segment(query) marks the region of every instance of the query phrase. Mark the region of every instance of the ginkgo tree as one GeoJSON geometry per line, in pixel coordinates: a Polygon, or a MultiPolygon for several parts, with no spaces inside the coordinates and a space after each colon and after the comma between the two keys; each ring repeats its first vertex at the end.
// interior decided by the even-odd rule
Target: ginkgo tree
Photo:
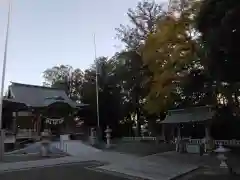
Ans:
{"type": "Polygon", "coordinates": [[[188,75],[190,70],[194,68],[199,68],[202,66],[197,64],[199,44],[197,41],[198,37],[198,33],[194,28],[194,22],[195,14],[197,11],[198,3],[191,3],[186,6],[181,12],[178,11],[177,15],[167,15],[159,21],[157,28],[157,32],[149,35],[142,49],[143,55],[143,60],[153,75],[150,80],[151,84],[150,92],[146,98],[146,103],[145,108],[151,113],[157,113],[167,109],[174,103],[178,100],[182,101],[185,97],[181,96],[182,90],[181,86],[184,84],[184,80],[188,75]]]}

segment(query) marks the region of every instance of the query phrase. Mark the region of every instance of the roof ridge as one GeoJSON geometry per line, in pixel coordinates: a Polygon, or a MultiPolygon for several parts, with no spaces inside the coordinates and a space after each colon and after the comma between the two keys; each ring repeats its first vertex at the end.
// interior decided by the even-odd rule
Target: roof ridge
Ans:
{"type": "Polygon", "coordinates": [[[54,87],[50,87],[37,85],[26,84],[22,83],[15,82],[11,82],[11,85],[10,86],[18,85],[19,86],[23,86],[36,88],[49,89],[58,90],[65,91],[63,89],[54,87]]]}

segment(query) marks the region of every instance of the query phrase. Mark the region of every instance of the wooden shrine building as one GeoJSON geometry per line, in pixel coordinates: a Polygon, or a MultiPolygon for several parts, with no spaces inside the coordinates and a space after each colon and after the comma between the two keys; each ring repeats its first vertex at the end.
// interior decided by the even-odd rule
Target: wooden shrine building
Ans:
{"type": "Polygon", "coordinates": [[[63,133],[67,131],[71,131],[75,127],[77,122],[74,121],[75,115],[86,105],[77,103],[68,97],[64,90],[60,89],[47,87],[24,84],[17,83],[13,83],[9,86],[6,99],[4,102],[3,123],[3,127],[11,131],[16,134],[21,129],[30,129],[35,132],[39,135],[45,129],[50,129],[54,133],[63,133]]]}
{"type": "Polygon", "coordinates": [[[212,138],[211,137],[211,129],[212,119],[215,115],[215,111],[209,106],[202,106],[200,107],[194,107],[183,109],[181,109],[169,110],[167,115],[165,119],[161,123],[163,128],[162,131],[164,139],[174,139],[175,136],[178,139],[186,138],[195,139],[204,139],[209,142],[212,138]],[[166,137],[165,135],[169,133],[171,137],[166,137]],[[168,131],[168,133],[165,132],[168,131]]]}

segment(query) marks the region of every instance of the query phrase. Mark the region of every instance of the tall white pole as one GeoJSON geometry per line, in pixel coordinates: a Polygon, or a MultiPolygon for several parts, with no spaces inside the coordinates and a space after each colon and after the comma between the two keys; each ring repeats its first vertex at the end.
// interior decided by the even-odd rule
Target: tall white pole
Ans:
{"type": "Polygon", "coordinates": [[[99,65],[98,67],[97,57],[96,46],[95,33],[94,36],[94,54],[95,58],[96,70],[96,101],[97,117],[97,124],[98,128],[100,127],[100,123],[99,110],[99,91],[98,82],[98,78],[99,72],[98,71],[99,65]]]}
{"type": "Polygon", "coordinates": [[[2,118],[3,100],[4,89],[5,79],[6,68],[7,58],[8,42],[9,36],[10,20],[11,16],[12,2],[13,1],[9,0],[9,5],[7,21],[7,26],[6,33],[5,44],[4,55],[2,69],[1,89],[0,100],[0,130],[1,134],[0,141],[0,159],[1,160],[3,159],[4,151],[4,132],[2,128],[2,118]]]}

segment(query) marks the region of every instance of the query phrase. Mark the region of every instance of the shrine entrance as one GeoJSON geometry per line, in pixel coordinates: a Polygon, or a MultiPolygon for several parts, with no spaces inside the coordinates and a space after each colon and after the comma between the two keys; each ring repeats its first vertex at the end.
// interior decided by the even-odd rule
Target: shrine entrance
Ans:
{"type": "Polygon", "coordinates": [[[60,135],[60,134],[72,132],[76,126],[76,122],[74,121],[75,111],[77,111],[77,109],[73,108],[68,104],[63,102],[56,102],[43,109],[41,119],[42,117],[42,122],[43,122],[41,131],[44,131],[42,130],[46,129],[50,130],[52,134],[56,135],[60,135]]]}

